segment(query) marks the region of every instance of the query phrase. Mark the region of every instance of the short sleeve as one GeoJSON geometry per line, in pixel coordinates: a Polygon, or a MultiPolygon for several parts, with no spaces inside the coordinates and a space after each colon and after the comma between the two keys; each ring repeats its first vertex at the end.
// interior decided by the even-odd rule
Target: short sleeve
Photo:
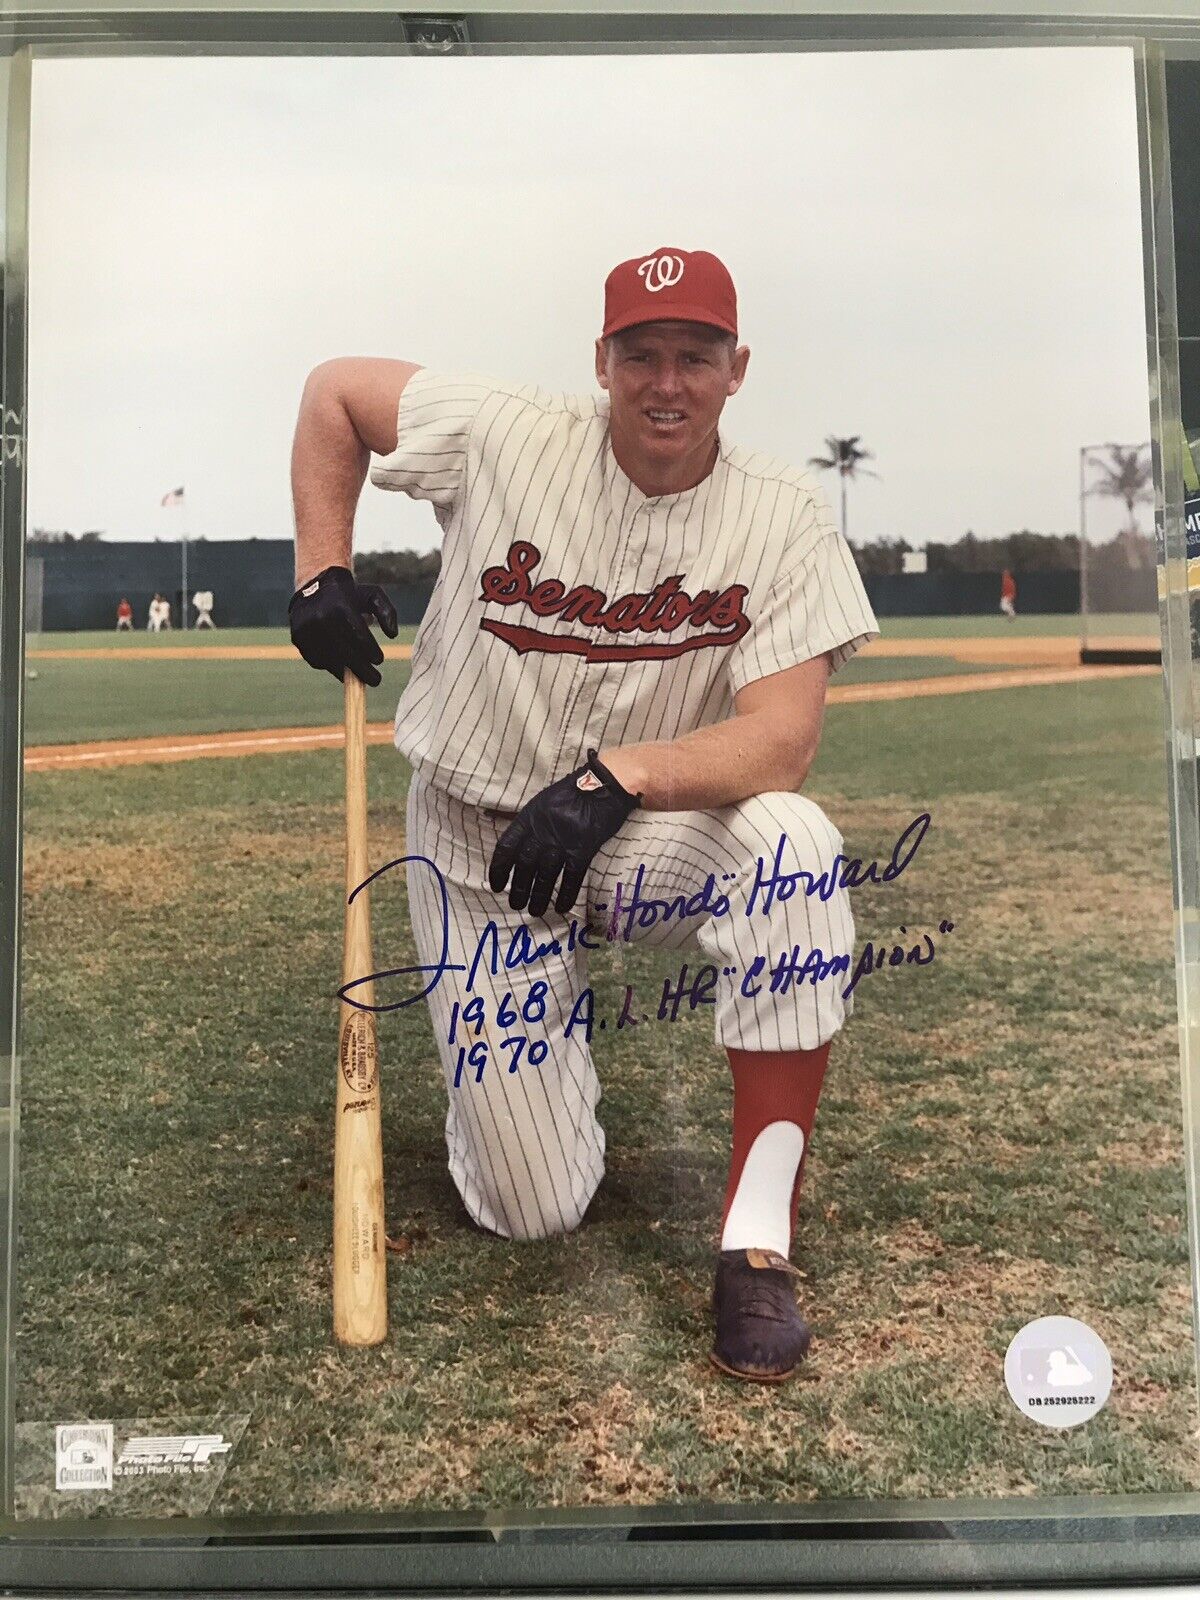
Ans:
{"type": "Polygon", "coordinates": [[[422,368],[410,377],[399,398],[397,448],[392,452],[373,461],[369,480],[378,488],[408,493],[412,498],[432,501],[442,521],[460,499],[465,479],[469,440],[480,411],[498,385],[480,374],[438,374],[422,368]]]}
{"type": "Polygon", "coordinates": [[[831,522],[818,522],[814,537],[798,541],[795,555],[784,564],[745,637],[736,646],[729,666],[734,693],[746,685],[828,652],[834,672],[880,631],[847,541],[831,522]]]}

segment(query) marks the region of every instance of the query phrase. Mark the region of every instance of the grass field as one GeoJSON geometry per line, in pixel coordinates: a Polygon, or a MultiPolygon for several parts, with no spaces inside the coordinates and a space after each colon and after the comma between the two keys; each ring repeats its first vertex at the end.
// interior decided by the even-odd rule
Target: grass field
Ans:
{"type": "MultiPolygon", "coordinates": [[[[170,634],[118,633],[45,634],[31,641],[30,663],[38,676],[26,683],[25,740],[31,746],[163,734],[208,733],[274,727],[313,727],[341,722],[341,687],[327,674],[312,671],[291,649],[286,631],[275,629],[229,629],[170,634]],[[281,659],[220,659],[226,649],[264,646],[289,651],[281,659]],[[109,657],[86,659],[54,655],[53,651],[105,650],[109,657]],[[176,659],[169,653],[182,647],[211,653],[212,659],[176,659]]],[[[1077,616],[1023,617],[1015,624],[999,617],[887,618],[884,623],[885,641],[929,638],[1006,640],[1078,637],[1077,616]]],[[[949,656],[894,657],[872,655],[852,659],[836,676],[837,685],[1003,670],[997,663],[956,661],[949,656]]],[[[375,720],[389,719],[409,671],[408,661],[390,657],[381,668],[383,683],[368,698],[368,715],[375,720]]],[[[1110,615],[1093,620],[1099,634],[1155,634],[1156,619],[1110,615]]],[[[396,643],[410,646],[416,629],[402,629],[396,643]]]]}
{"type": "MultiPolygon", "coordinates": [[[[26,744],[37,745],[136,737],[156,733],[206,733],[275,727],[327,726],[341,723],[343,712],[342,688],[329,674],[314,672],[302,661],[213,661],[118,662],[63,660],[38,661],[38,677],[26,687],[26,744]]],[[[410,671],[407,661],[388,660],[380,667],[383,683],[368,693],[368,716],[373,720],[389,720],[410,671]]],[[[889,681],[914,676],[913,663],[902,660],[850,662],[838,676],[838,683],[889,681]]],[[[919,675],[926,677],[972,671],[997,671],[1003,668],[984,664],[967,667],[946,657],[923,657],[919,675]]]]}
{"type": "MultiPolygon", "coordinates": [[[[583,1227],[568,1239],[514,1246],[469,1227],[445,1169],[443,1091],[427,1014],[419,1006],[381,1019],[389,1231],[405,1248],[390,1260],[391,1334],[378,1351],[340,1351],[329,1328],[332,1073],[341,936],[341,760],[338,752],[33,775],[26,779],[23,1086],[16,1408],[18,1421],[251,1414],[212,1512],[219,1515],[421,1509],[1171,1492],[1200,1488],[1184,1202],[1160,684],[1152,677],[832,707],[809,789],[842,828],[851,854],[882,857],[917,811],[934,818],[918,862],[896,883],[855,892],[859,944],[955,923],[930,968],[887,970],[860,983],[855,1014],[835,1045],[806,1180],[795,1257],[817,1346],[800,1378],[779,1390],[735,1385],[709,1369],[707,1303],[728,1146],[728,1072],[706,1019],[612,1035],[598,1044],[609,1172],[583,1227]],[[1058,1434],[1022,1419],[1003,1389],[1003,1351],[1022,1323],[1055,1312],[1083,1318],[1107,1340],[1117,1370],[1110,1404],[1088,1425],[1058,1434]]],[[[139,675],[124,732],[169,714],[172,729],[279,725],[322,678],[285,662],[276,680],[196,662],[155,702],[166,661],[139,675]]],[[[403,852],[405,764],[385,747],[370,757],[371,856],[381,862],[403,852]]],[[[98,736],[80,710],[91,663],[43,663],[80,672],[27,687],[65,686],[75,712],[29,702],[28,740],[98,736]]],[[[608,1010],[624,982],[650,992],[680,960],[612,945],[592,969],[608,1010]]],[[[392,874],[373,899],[376,952],[391,965],[415,960],[403,886],[392,874]]],[[[389,716],[396,680],[371,701],[371,715],[389,716]]],[[[340,717],[333,680],[318,721],[340,717]]]]}
{"type": "MultiPolygon", "coordinates": [[[[72,648],[112,648],[130,651],[145,648],[167,649],[184,645],[216,650],[229,646],[287,642],[286,628],[227,628],[168,632],[152,634],[143,629],[120,633],[110,630],[30,635],[29,643],[33,649],[72,648]]],[[[1020,635],[1035,637],[1079,637],[1080,615],[1072,613],[1019,616],[1015,621],[998,614],[936,617],[885,617],[881,624],[884,634],[896,637],[986,637],[1020,635]]],[[[1151,613],[1101,613],[1088,617],[1088,630],[1103,634],[1157,634],[1159,618],[1151,613]]],[[[417,628],[401,627],[396,642],[411,643],[417,628]]]]}

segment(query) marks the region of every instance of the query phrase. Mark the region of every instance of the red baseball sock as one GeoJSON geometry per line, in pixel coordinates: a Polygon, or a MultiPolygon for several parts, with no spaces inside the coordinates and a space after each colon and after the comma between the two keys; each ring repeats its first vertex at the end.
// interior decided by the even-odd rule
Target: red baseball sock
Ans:
{"type": "Polygon", "coordinates": [[[829,1041],[816,1049],[768,1052],[727,1049],[734,1085],[732,1157],[722,1219],[721,1249],[771,1249],[787,1257],[797,1216],[802,1172],[830,1050],[829,1041]]]}

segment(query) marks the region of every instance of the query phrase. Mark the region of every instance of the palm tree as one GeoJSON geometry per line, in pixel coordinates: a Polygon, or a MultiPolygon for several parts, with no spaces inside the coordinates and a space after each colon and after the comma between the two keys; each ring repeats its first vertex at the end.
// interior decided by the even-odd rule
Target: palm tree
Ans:
{"type": "Polygon", "coordinates": [[[847,481],[856,478],[860,473],[877,478],[881,475],[860,466],[865,459],[873,459],[873,453],[859,447],[860,436],[845,438],[826,436],[828,455],[809,458],[809,464],[823,470],[835,470],[839,473],[841,484],[841,528],[844,537],[848,537],[846,496],[847,490],[847,481]]]}
{"type": "Polygon", "coordinates": [[[1097,462],[1101,476],[1086,492],[1124,501],[1129,519],[1129,526],[1126,532],[1138,533],[1134,506],[1153,502],[1153,471],[1149,445],[1127,447],[1110,443],[1103,447],[1110,452],[1111,460],[1097,462]]]}
{"type": "Polygon", "coordinates": [[[1148,444],[1128,447],[1108,442],[1103,448],[1109,452],[1110,459],[1106,461],[1092,457],[1101,475],[1085,492],[1122,501],[1127,510],[1128,526],[1119,532],[1113,546],[1122,551],[1124,560],[1131,566],[1144,564],[1148,558],[1145,539],[1138,528],[1135,509],[1137,505],[1149,503],[1154,499],[1151,449],[1148,444]]]}

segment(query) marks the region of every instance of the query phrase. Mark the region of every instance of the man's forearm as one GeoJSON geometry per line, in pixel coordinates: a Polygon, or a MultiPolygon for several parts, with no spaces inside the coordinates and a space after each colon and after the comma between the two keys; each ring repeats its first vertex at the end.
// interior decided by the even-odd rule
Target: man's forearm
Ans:
{"type": "Polygon", "coordinates": [[[776,712],[765,710],[730,718],[672,741],[605,748],[598,752],[601,761],[630,793],[641,793],[647,810],[712,810],[773,790],[798,791],[805,778],[816,751],[816,735],[782,720],[776,712]]]}
{"type": "Polygon", "coordinates": [[[318,367],[309,377],[301,402],[292,448],[291,475],[295,529],[295,580],[297,588],[332,564],[350,568],[354,519],[371,454],[356,432],[330,373],[318,367]]]}

